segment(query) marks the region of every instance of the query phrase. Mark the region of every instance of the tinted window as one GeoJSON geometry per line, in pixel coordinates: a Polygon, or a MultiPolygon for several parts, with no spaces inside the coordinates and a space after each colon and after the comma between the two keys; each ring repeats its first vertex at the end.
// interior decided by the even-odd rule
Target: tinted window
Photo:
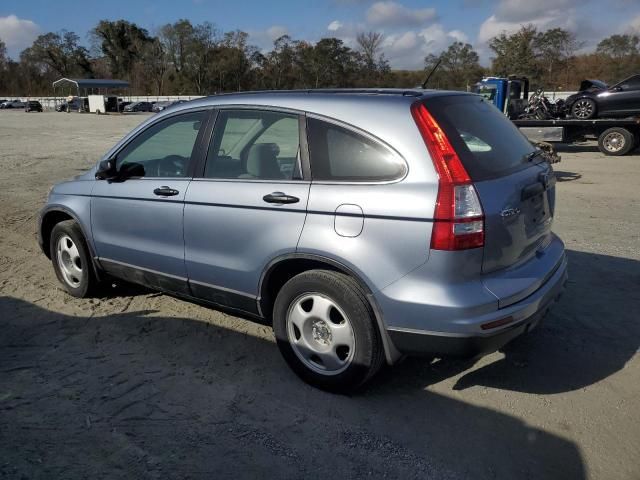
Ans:
{"type": "Polygon", "coordinates": [[[314,180],[332,181],[336,180],[349,181],[377,181],[397,179],[403,176],[406,168],[404,161],[387,148],[368,138],[352,131],[324,121],[309,118],[307,122],[312,174],[314,180]]]}
{"type": "Polygon", "coordinates": [[[619,87],[623,90],[640,90],[640,76],[635,76],[628,79],[621,83],[620,83],[619,87]]]}
{"type": "Polygon", "coordinates": [[[205,170],[205,178],[238,179],[289,180],[300,178],[299,169],[299,133],[298,116],[294,115],[274,112],[249,110],[222,111],[218,114],[213,139],[208,152],[205,170]]]}
{"type": "Polygon", "coordinates": [[[476,181],[505,175],[527,166],[525,155],[534,150],[533,146],[511,121],[492,104],[480,97],[468,95],[437,97],[425,101],[426,107],[446,133],[470,176],[476,181]]]}
{"type": "Polygon", "coordinates": [[[131,141],[117,156],[117,168],[130,170],[133,176],[162,177],[185,177],[191,160],[197,137],[205,116],[205,112],[194,112],[175,116],[151,126],[131,141]]]}

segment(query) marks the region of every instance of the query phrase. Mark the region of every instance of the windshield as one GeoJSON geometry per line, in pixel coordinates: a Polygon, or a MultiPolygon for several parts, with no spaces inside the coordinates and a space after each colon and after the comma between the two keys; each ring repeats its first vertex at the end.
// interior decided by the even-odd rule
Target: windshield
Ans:
{"type": "Polygon", "coordinates": [[[445,132],[459,156],[465,168],[473,180],[477,181],[500,177],[526,167],[528,163],[526,156],[535,150],[532,145],[513,123],[487,100],[475,95],[454,95],[431,98],[425,101],[425,105],[445,132]]]}

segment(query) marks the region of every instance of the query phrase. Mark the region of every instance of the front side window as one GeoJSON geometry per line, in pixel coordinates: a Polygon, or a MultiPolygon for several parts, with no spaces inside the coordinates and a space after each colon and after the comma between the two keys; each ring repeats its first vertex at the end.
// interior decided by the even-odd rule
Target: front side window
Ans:
{"type": "Polygon", "coordinates": [[[129,176],[142,177],[186,177],[189,168],[199,131],[202,127],[206,113],[202,111],[173,116],[150,127],[131,141],[117,156],[116,165],[119,171],[127,171],[129,176]]]}
{"type": "Polygon", "coordinates": [[[214,135],[208,152],[205,173],[205,178],[260,180],[289,180],[300,178],[299,155],[300,150],[298,116],[284,113],[253,110],[223,110],[217,116],[214,135]]]}
{"type": "Polygon", "coordinates": [[[621,90],[640,90],[640,76],[635,76],[626,80],[618,85],[621,90]]]}
{"type": "Polygon", "coordinates": [[[364,136],[345,128],[310,117],[307,122],[312,176],[314,180],[327,181],[383,181],[401,178],[406,173],[406,166],[403,160],[387,148],[364,136]]]}

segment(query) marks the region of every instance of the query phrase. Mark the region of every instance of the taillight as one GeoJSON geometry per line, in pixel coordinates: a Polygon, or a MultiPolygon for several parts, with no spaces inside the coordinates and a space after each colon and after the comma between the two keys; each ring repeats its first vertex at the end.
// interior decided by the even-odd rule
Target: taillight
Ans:
{"type": "Polygon", "coordinates": [[[458,250],[481,247],[484,245],[484,213],[477,193],[471,179],[445,133],[427,109],[422,103],[416,102],[411,107],[411,112],[430,154],[439,177],[439,185],[435,211],[431,242],[431,248],[439,250],[458,250]]]}

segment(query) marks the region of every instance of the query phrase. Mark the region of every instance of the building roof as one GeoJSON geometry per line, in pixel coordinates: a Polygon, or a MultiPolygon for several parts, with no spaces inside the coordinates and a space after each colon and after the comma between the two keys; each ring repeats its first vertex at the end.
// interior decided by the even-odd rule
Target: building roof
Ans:
{"type": "Polygon", "coordinates": [[[78,79],[62,78],[52,83],[54,88],[55,87],[67,84],[74,85],[78,88],[110,88],[114,89],[121,88],[129,88],[129,82],[121,80],[111,79],[78,79]]]}

